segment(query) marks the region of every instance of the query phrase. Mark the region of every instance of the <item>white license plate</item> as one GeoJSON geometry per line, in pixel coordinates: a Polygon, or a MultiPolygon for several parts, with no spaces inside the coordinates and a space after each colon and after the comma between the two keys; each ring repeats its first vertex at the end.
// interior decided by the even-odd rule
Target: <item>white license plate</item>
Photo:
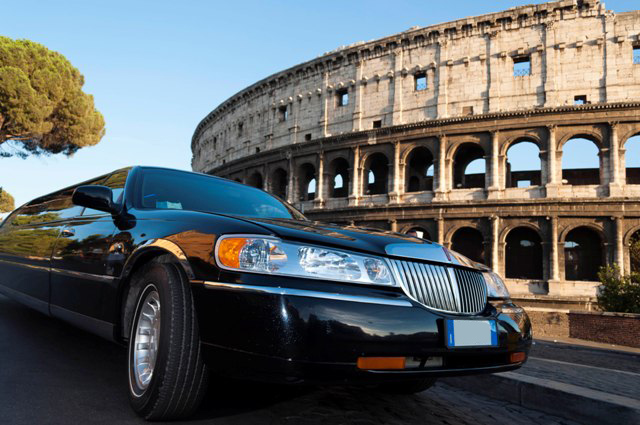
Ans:
{"type": "Polygon", "coordinates": [[[446,343],[447,347],[451,348],[456,347],[485,347],[498,346],[497,329],[495,320],[464,320],[448,319],[445,321],[446,343]]]}

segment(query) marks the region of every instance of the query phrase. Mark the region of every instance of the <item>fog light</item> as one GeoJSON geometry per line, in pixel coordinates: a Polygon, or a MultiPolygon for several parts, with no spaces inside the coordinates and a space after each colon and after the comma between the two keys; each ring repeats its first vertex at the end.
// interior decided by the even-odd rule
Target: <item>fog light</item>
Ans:
{"type": "Polygon", "coordinates": [[[510,363],[517,363],[525,361],[526,357],[526,354],[523,352],[514,352],[516,353],[511,353],[510,358],[510,363]]]}
{"type": "Polygon", "coordinates": [[[358,369],[375,370],[405,369],[405,365],[406,357],[359,357],[357,361],[357,365],[358,369]]]}

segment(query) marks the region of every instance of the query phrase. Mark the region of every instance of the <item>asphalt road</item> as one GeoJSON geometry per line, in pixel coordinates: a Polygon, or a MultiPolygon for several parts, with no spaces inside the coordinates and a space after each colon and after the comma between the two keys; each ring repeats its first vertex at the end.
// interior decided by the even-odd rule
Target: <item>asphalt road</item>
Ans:
{"type": "MultiPolygon", "coordinates": [[[[127,398],[126,355],[125,349],[38,313],[0,296],[0,424],[126,424],[143,423],[130,409],[127,398]]],[[[189,423],[244,424],[413,424],[569,424],[573,423],[531,410],[438,384],[430,390],[415,396],[395,396],[375,393],[361,389],[336,387],[318,389],[218,382],[214,382],[201,408],[189,423]]]]}

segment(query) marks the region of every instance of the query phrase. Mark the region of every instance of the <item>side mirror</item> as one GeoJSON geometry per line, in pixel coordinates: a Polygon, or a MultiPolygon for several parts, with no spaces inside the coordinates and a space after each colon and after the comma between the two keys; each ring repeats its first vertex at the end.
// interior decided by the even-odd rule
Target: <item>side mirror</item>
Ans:
{"type": "Polygon", "coordinates": [[[72,196],[72,202],[77,205],[113,214],[117,213],[118,211],[117,205],[113,203],[113,194],[111,189],[105,186],[93,185],[86,185],[77,187],[72,196]]]}

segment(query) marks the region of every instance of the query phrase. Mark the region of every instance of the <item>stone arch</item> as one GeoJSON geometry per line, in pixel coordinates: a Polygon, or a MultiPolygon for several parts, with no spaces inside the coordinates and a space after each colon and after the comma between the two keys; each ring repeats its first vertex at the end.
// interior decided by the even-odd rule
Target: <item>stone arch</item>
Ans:
{"type": "Polygon", "coordinates": [[[633,273],[640,273],[640,247],[638,247],[637,242],[640,241],[640,226],[636,226],[636,227],[629,231],[625,237],[625,246],[629,248],[628,253],[629,251],[629,271],[633,273]],[[632,244],[634,245],[632,248],[632,244]]]}
{"type": "Polygon", "coordinates": [[[539,139],[527,136],[514,138],[505,148],[505,185],[507,188],[516,187],[540,186],[542,183],[542,163],[540,159],[540,148],[541,144],[539,139]],[[528,166],[525,164],[537,162],[537,167],[528,166]],[[536,159],[532,161],[531,158],[534,154],[536,159]]]}
{"type": "Polygon", "coordinates": [[[334,158],[329,164],[328,169],[328,196],[334,198],[341,198],[349,196],[350,184],[350,165],[348,160],[341,156],[334,158]]]}
{"type": "Polygon", "coordinates": [[[308,162],[305,162],[298,167],[298,198],[302,201],[306,201],[315,199],[317,188],[316,169],[314,165],[308,162]]]}
{"type": "Polygon", "coordinates": [[[543,254],[542,239],[538,230],[534,226],[524,225],[519,225],[513,227],[505,236],[505,278],[543,280],[543,254]],[[526,261],[522,260],[526,257],[526,261]]]}
{"type": "Polygon", "coordinates": [[[485,245],[484,236],[480,230],[466,226],[462,226],[454,231],[451,236],[451,249],[467,257],[471,260],[481,263],[485,263],[486,261],[485,245]]]}
{"type": "Polygon", "coordinates": [[[275,195],[282,199],[286,200],[287,196],[288,180],[288,176],[287,171],[280,167],[274,170],[271,176],[271,192],[275,195]]]}
{"type": "Polygon", "coordinates": [[[485,188],[486,169],[485,152],[483,148],[480,144],[471,142],[466,142],[457,146],[453,155],[452,167],[453,169],[453,185],[454,189],[461,188],[485,188]],[[480,160],[484,161],[484,172],[481,174],[477,173],[468,175],[467,170],[471,164],[480,160]]]}
{"type": "Polygon", "coordinates": [[[431,236],[428,230],[425,228],[421,226],[409,226],[404,229],[403,229],[401,233],[408,235],[417,237],[423,239],[432,240],[431,236]]]}
{"type": "Polygon", "coordinates": [[[256,188],[263,189],[264,185],[264,180],[261,173],[258,171],[254,171],[249,177],[247,180],[248,185],[256,188]]]}
{"type": "Polygon", "coordinates": [[[600,138],[588,133],[577,133],[573,135],[565,136],[559,145],[561,149],[562,179],[564,183],[572,185],[597,185],[602,184],[602,178],[601,171],[603,168],[603,157],[601,153],[602,142],[600,138]],[[590,167],[578,165],[584,162],[584,158],[593,158],[594,153],[597,158],[597,163],[590,167]],[[595,146],[595,151],[591,157],[585,157],[584,152],[590,144],[592,142],[595,146]]]}
{"type": "Polygon", "coordinates": [[[625,149],[624,158],[624,164],[625,168],[624,172],[626,177],[626,184],[640,185],[640,133],[634,134],[633,134],[625,140],[623,145],[625,149]]]}
{"type": "Polygon", "coordinates": [[[405,157],[405,192],[433,191],[433,183],[435,168],[435,159],[431,150],[423,146],[417,146],[410,150],[405,157]]]}
{"type": "Polygon", "coordinates": [[[389,192],[390,174],[391,169],[389,159],[385,153],[378,151],[367,155],[364,161],[364,174],[363,185],[365,194],[383,194],[389,192]]]}
{"type": "Polygon", "coordinates": [[[597,274],[600,267],[605,264],[604,257],[605,251],[603,234],[597,230],[593,226],[579,225],[574,227],[563,236],[564,247],[565,280],[576,281],[598,281],[597,274]]]}

